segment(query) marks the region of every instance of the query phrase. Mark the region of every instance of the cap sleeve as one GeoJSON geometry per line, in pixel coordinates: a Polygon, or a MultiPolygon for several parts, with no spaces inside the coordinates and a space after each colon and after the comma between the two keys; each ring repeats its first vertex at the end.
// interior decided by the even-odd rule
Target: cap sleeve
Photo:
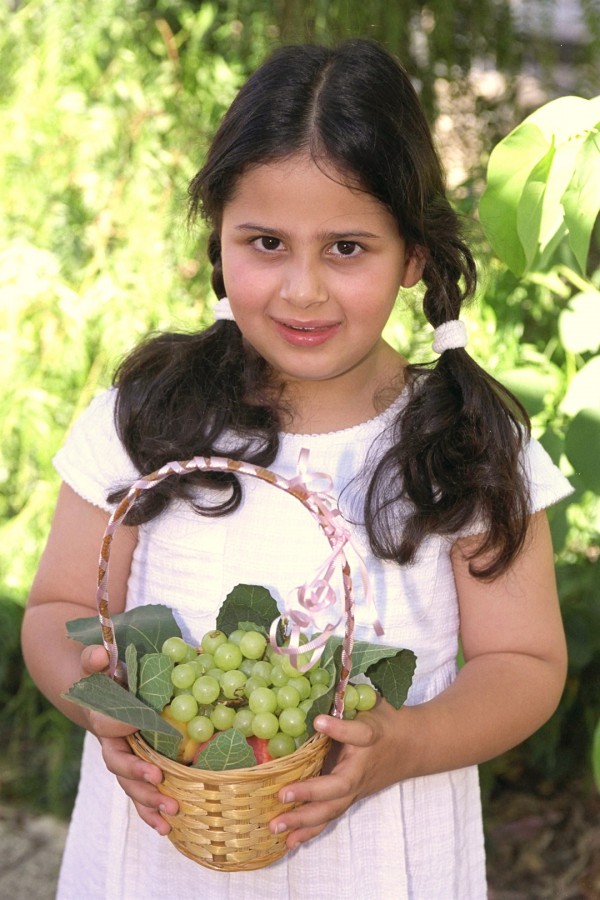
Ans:
{"type": "Polygon", "coordinates": [[[550,457],[539,441],[532,437],[525,446],[522,463],[524,472],[530,488],[530,511],[533,513],[546,508],[570,495],[574,489],[566,478],[552,461],[550,457]]]}
{"type": "Polygon", "coordinates": [[[138,478],[139,474],[125,450],[116,431],[114,413],[117,393],[116,389],[110,389],[97,396],[75,422],[64,444],[53,459],[53,464],[64,482],[85,500],[107,511],[111,511],[113,507],[106,498],[113,490],[129,485],[138,478]]]}

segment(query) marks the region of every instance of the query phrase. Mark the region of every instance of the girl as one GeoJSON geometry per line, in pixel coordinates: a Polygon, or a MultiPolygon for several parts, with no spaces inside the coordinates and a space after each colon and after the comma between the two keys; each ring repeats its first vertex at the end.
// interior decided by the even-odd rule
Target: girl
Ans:
{"type": "MultiPolygon", "coordinates": [[[[247,82],[222,122],[203,167],[190,185],[190,219],[203,215],[212,227],[209,248],[219,320],[202,334],[168,334],[148,340],[121,365],[113,389],[99,396],[77,424],[55,462],[64,481],[46,551],[33,586],[24,625],[24,652],[32,675],[53,703],[88,730],[76,804],[61,873],[59,898],[231,898],[238,900],[330,897],[483,900],[487,893],[476,764],[511,748],[538,728],[555,710],[565,678],[565,647],[555,588],[551,543],[543,508],[568,494],[569,486],[528,432],[522,407],[467,355],[459,309],[475,288],[474,263],[444,192],[441,169],[418,99],[404,70],[377,44],[355,39],[332,50],[313,46],[282,48],[247,82]],[[68,703],[60,694],[83,674],[105,670],[108,659],[102,646],[80,650],[65,638],[65,620],[94,614],[97,555],[109,512],[129,482],[171,460],[213,454],[251,460],[292,478],[301,449],[309,449],[311,469],[327,472],[368,565],[386,643],[413,649],[418,665],[407,705],[397,712],[384,701],[352,722],[321,715],[315,725],[337,742],[326,774],[284,790],[303,804],[271,821],[272,830],[288,832],[289,855],[267,868],[249,873],[216,873],[187,860],[163,836],[170,830],[160,811],[176,814],[178,804],[157,791],[162,772],[132,755],[123,736],[132,729],[68,703]],[[412,366],[381,338],[399,291],[424,279],[424,311],[434,330],[435,364],[412,366]],[[459,634],[466,664],[455,672],[459,634]]],[[[213,626],[217,610],[230,589],[240,582],[266,585],[280,600],[325,558],[324,538],[290,498],[259,481],[205,476],[169,479],[145,497],[115,538],[111,575],[112,611],[152,602],[173,606],[187,635],[198,637],[213,626]]],[[[374,640],[367,613],[358,616],[357,638],[374,640]]]]}

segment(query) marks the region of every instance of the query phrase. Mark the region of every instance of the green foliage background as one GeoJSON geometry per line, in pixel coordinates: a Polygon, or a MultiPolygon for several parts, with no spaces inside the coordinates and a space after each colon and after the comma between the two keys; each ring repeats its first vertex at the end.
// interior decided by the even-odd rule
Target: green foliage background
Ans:
{"type": "MultiPolygon", "coordinates": [[[[75,416],[109,380],[115,364],[139,338],[153,328],[198,328],[210,321],[212,302],[201,234],[188,234],[185,225],[186,185],[200,163],[211,132],[245,77],[275,44],[307,38],[329,42],[355,33],[379,38],[406,61],[434,121],[440,112],[440,88],[465,94],[476,57],[508,74],[504,95],[494,104],[473,96],[474,128],[489,142],[455,190],[456,204],[469,216],[476,213],[490,147],[522,119],[509,73],[518,71],[532,46],[550,73],[555,58],[551,44],[516,41],[507,2],[451,0],[424,5],[407,2],[326,0],[106,0],[101,4],[63,0],[30,0],[22,3],[0,2],[0,491],[0,744],[1,795],[67,813],[72,802],[80,742],[79,733],[41,699],[23,669],[18,638],[22,607],[48,531],[58,482],[50,462],[75,416]]],[[[561,599],[569,638],[570,676],[561,707],[551,722],[522,748],[484,768],[490,787],[516,777],[553,783],[575,776],[589,778],[591,738],[600,712],[599,507],[597,479],[579,477],[564,441],[575,413],[565,400],[577,379],[598,410],[598,290],[600,283],[597,231],[593,237],[586,272],[580,271],[566,240],[558,244],[553,255],[517,277],[496,257],[480,231],[474,234],[483,273],[481,293],[468,318],[473,355],[518,392],[534,416],[534,431],[574,482],[575,496],[551,512],[561,599]],[[575,312],[591,340],[576,342],[567,324],[575,312]],[[589,382],[579,374],[593,363],[589,382]]],[[[431,336],[415,303],[402,303],[387,333],[411,358],[428,359],[431,336]]],[[[583,48],[577,61],[582,97],[599,93],[593,53],[583,48]]],[[[600,455],[594,425],[575,446],[600,455]]],[[[600,19],[589,4],[587,28],[600,41],[600,19]]]]}

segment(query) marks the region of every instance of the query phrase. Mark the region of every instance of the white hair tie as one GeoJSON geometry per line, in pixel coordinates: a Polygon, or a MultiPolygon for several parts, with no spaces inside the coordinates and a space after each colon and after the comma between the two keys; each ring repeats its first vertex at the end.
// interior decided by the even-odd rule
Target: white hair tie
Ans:
{"type": "Polygon", "coordinates": [[[215,321],[235,321],[234,315],[227,297],[220,298],[213,309],[215,321]]]}
{"type": "Polygon", "coordinates": [[[436,327],[434,331],[433,349],[436,353],[441,354],[447,350],[467,347],[467,331],[464,322],[457,320],[450,320],[436,327]]]}

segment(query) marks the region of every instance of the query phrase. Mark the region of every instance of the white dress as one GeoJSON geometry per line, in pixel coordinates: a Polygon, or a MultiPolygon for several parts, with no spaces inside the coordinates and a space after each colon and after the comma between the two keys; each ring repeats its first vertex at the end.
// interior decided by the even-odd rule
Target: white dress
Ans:
{"type": "MultiPolygon", "coordinates": [[[[165,900],[323,900],[339,896],[359,900],[483,900],[486,896],[485,861],[477,767],[403,781],[357,803],[319,836],[265,869],[242,873],[216,873],[189,860],[138,818],[133,806],[103,763],[96,738],[86,735],[79,790],[69,832],[58,889],[58,900],[165,900]]],[[[199,517],[184,503],[173,504],[164,514],[141,527],[128,587],[128,608],[148,602],[173,606],[185,636],[198,638],[213,627],[217,611],[230,589],[240,582],[266,585],[280,603],[289,591],[311,578],[330,547],[309,513],[294,498],[253,478],[244,478],[244,504],[233,514],[215,519],[199,517]]],[[[449,556],[451,542],[441,538],[427,540],[413,566],[403,567],[374,559],[358,526],[352,530],[368,564],[385,644],[413,649],[418,663],[408,703],[421,703],[445,689],[455,677],[458,633],[457,601],[449,556]]],[[[106,492],[139,477],[116,436],[113,423],[114,391],[100,394],[80,419],[54,462],[62,478],[86,500],[107,510],[106,492]]],[[[310,470],[329,473],[337,496],[347,486],[340,506],[349,515],[359,508],[360,476],[370,471],[369,452],[374,442],[386,446],[386,428],[401,399],[385,413],[363,424],[339,432],[317,435],[282,435],[280,453],[271,468],[288,478],[293,477],[302,448],[310,450],[310,470]]],[[[532,511],[543,508],[570,493],[570,486],[537,442],[531,441],[524,462],[531,475],[532,511]]],[[[377,640],[365,612],[360,579],[355,578],[358,639],[377,640]]]]}

